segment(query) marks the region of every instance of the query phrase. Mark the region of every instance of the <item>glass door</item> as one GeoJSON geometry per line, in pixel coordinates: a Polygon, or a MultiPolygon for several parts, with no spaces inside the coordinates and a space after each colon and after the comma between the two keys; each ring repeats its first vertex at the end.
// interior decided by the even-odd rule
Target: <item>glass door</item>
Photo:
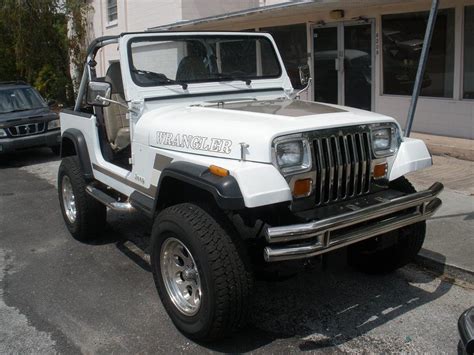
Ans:
{"type": "Polygon", "coordinates": [[[314,100],[329,103],[345,105],[366,110],[371,110],[373,106],[372,82],[373,70],[373,33],[374,29],[373,22],[367,21],[360,22],[341,22],[336,24],[313,27],[313,52],[314,100]]]}
{"type": "Polygon", "coordinates": [[[371,110],[372,106],[372,28],[371,24],[360,24],[356,25],[344,25],[344,105],[358,108],[366,110],[371,110]]]}
{"type": "Polygon", "coordinates": [[[315,101],[337,104],[339,103],[339,81],[338,62],[339,58],[338,51],[338,27],[319,27],[313,29],[313,58],[314,62],[313,79],[314,85],[313,89],[315,101]]]}

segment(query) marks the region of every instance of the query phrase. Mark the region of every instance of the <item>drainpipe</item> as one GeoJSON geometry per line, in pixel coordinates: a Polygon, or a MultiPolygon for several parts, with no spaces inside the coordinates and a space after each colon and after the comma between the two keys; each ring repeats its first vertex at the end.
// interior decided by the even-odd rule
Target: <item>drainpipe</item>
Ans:
{"type": "Polygon", "coordinates": [[[409,137],[411,131],[415,113],[418,99],[420,93],[425,69],[430,47],[438,10],[439,0],[433,0],[432,3],[429,16],[426,30],[421,54],[418,67],[414,86],[413,90],[412,97],[409,109],[405,129],[405,136],[409,137]]]}

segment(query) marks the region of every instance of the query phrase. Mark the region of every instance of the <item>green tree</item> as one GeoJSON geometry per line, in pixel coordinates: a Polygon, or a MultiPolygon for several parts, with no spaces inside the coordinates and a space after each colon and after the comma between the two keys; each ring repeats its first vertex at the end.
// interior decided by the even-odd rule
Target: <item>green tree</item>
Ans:
{"type": "Polygon", "coordinates": [[[35,85],[40,92],[48,99],[55,99],[68,105],[74,101],[73,84],[70,72],[70,63],[76,69],[78,61],[82,61],[84,56],[82,52],[85,45],[85,22],[87,6],[84,0],[0,0],[0,80],[10,80],[21,79],[35,85]],[[68,37],[68,23],[70,28],[68,37]]]}
{"type": "Polygon", "coordinates": [[[75,90],[79,86],[83,71],[87,53],[88,40],[87,37],[87,18],[92,8],[83,0],[64,0],[64,12],[68,15],[69,28],[68,39],[71,69],[74,73],[73,78],[75,90]]]}

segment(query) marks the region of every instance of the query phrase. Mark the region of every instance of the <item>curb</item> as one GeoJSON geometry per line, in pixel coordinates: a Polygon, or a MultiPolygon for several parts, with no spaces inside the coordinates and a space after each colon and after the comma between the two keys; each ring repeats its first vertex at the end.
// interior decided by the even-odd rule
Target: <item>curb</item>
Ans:
{"type": "Polygon", "coordinates": [[[427,144],[429,150],[433,155],[442,156],[447,156],[458,159],[463,160],[470,161],[474,161],[474,156],[473,152],[469,150],[453,149],[447,149],[446,147],[432,144],[427,144]]]}
{"type": "Polygon", "coordinates": [[[412,137],[420,139],[424,141],[432,155],[436,155],[443,156],[448,156],[459,159],[464,160],[470,161],[474,161],[474,143],[471,139],[458,138],[442,136],[432,135],[423,133],[413,132],[412,137]]]}
{"type": "Polygon", "coordinates": [[[437,273],[446,275],[450,277],[474,284],[474,271],[462,268],[458,266],[447,263],[441,262],[435,259],[428,256],[418,254],[415,259],[414,262],[419,265],[431,270],[437,273]]]}

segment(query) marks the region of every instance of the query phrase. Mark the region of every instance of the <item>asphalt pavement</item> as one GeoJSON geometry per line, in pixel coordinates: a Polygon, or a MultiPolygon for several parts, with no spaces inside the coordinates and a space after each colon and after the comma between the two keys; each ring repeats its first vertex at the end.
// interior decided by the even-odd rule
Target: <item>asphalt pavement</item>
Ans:
{"type": "Polygon", "coordinates": [[[446,156],[433,156],[433,167],[409,174],[408,178],[414,183],[417,189],[426,189],[435,181],[440,181],[446,186],[440,197],[444,203],[433,218],[429,221],[427,235],[423,248],[420,253],[419,261],[430,267],[439,270],[444,269],[453,276],[474,282],[474,161],[461,160],[446,156]]]}
{"type": "MultiPolygon", "coordinates": [[[[331,257],[326,270],[317,267],[283,282],[257,282],[252,305],[252,314],[248,327],[234,336],[214,344],[198,344],[187,339],[176,330],[166,314],[158,298],[147,260],[150,221],[136,213],[128,215],[109,213],[106,233],[101,240],[88,244],[75,241],[66,230],[59,209],[55,184],[58,161],[48,150],[37,150],[0,158],[0,353],[158,353],[249,352],[259,353],[326,352],[456,352],[457,336],[456,321],[461,312],[474,304],[474,285],[467,282],[457,281],[415,265],[410,265],[390,275],[374,277],[356,272],[340,261],[336,253],[331,257]]],[[[442,232],[452,237],[472,232],[470,223],[455,229],[459,222],[457,217],[446,216],[441,220],[448,225],[442,232]]],[[[429,227],[429,237],[439,229],[429,227]]]]}

